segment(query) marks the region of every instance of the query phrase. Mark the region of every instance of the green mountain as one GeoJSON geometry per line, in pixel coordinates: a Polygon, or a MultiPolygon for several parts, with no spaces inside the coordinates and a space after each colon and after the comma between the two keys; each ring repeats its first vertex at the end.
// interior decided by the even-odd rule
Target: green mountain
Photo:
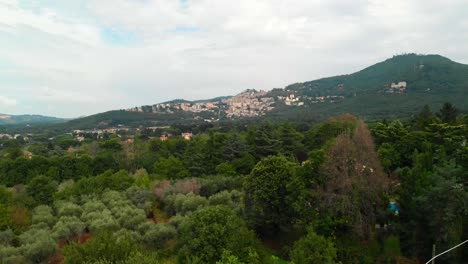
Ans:
{"type": "Polygon", "coordinates": [[[285,90],[294,91],[297,96],[319,97],[324,96],[342,96],[344,99],[331,103],[322,103],[310,104],[302,109],[298,108],[277,107],[271,115],[279,117],[286,115],[303,114],[313,115],[319,119],[343,113],[352,113],[366,119],[392,117],[402,117],[417,113],[426,103],[435,111],[445,102],[450,102],[460,109],[466,111],[468,99],[468,65],[461,64],[439,55],[428,55],[406,54],[396,56],[352,74],[330,77],[302,83],[298,83],[287,86],[285,90]],[[401,83],[406,83],[406,87],[401,90],[391,88],[392,83],[401,83]]]}
{"type": "Polygon", "coordinates": [[[0,125],[20,125],[37,124],[54,123],[64,121],[64,120],[59,118],[46,116],[38,115],[12,115],[0,114],[0,125]]]}
{"type": "MultiPolygon", "coordinates": [[[[116,110],[76,119],[50,126],[47,128],[61,130],[116,126],[118,125],[133,126],[145,125],[150,126],[179,124],[188,125],[206,122],[229,122],[241,119],[247,121],[251,119],[266,118],[274,120],[318,121],[344,113],[350,113],[366,120],[401,117],[406,118],[420,111],[425,104],[429,105],[433,111],[438,110],[444,102],[450,102],[463,112],[468,112],[468,65],[461,64],[439,55],[428,55],[407,54],[396,56],[366,68],[355,73],[325,78],[307,82],[291,84],[282,89],[277,88],[267,92],[248,90],[234,96],[222,96],[205,100],[190,101],[179,99],[150,106],[137,107],[127,110],[116,110]],[[229,111],[235,110],[234,103],[244,99],[250,95],[250,99],[243,104],[244,110],[248,112],[255,108],[255,104],[265,104],[264,108],[256,115],[228,115],[229,111]],[[205,106],[201,107],[202,111],[196,111],[182,110],[181,103],[192,105],[197,104],[215,103],[219,108],[207,111],[205,106]]],[[[44,117],[38,120],[57,120],[44,117]]]]}

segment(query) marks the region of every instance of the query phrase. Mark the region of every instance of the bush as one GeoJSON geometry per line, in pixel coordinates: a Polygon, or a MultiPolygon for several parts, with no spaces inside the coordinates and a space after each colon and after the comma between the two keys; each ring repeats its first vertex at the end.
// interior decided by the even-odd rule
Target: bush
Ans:
{"type": "Polygon", "coordinates": [[[54,204],[57,214],[58,217],[67,216],[72,216],[79,217],[81,216],[83,211],[81,207],[71,202],[65,202],[61,201],[63,202],[57,202],[54,204]]]}
{"type": "Polygon", "coordinates": [[[162,249],[167,241],[171,240],[176,238],[177,234],[176,228],[171,225],[167,224],[152,224],[148,230],[146,232],[143,237],[143,241],[149,246],[154,247],[160,249],[162,249]]]}
{"type": "Polygon", "coordinates": [[[208,204],[207,199],[198,195],[192,194],[194,193],[190,193],[186,195],[182,194],[173,195],[169,195],[164,202],[165,204],[165,210],[167,214],[172,215],[180,214],[184,215],[191,212],[204,207],[208,204]]]}
{"type": "Polygon", "coordinates": [[[115,210],[114,214],[116,219],[117,220],[121,227],[126,228],[131,230],[136,229],[136,227],[142,223],[143,223],[147,221],[145,212],[142,210],[128,206],[126,207],[118,208],[113,208],[113,212],[115,210]]]}
{"type": "Polygon", "coordinates": [[[20,249],[18,248],[13,247],[9,246],[4,246],[0,247],[0,263],[13,264],[22,263],[26,263],[26,261],[24,258],[23,261],[19,261],[19,257],[20,259],[21,257],[20,249]]]}
{"type": "Polygon", "coordinates": [[[97,233],[105,231],[114,231],[120,228],[120,225],[110,213],[105,213],[101,214],[97,213],[94,213],[92,218],[88,223],[89,230],[94,233],[97,233]]]}
{"type": "Polygon", "coordinates": [[[313,264],[318,263],[329,264],[333,264],[337,263],[336,259],[337,255],[337,251],[332,241],[322,236],[317,235],[312,229],[309,229],[307,235],[295,243],[290,253],[290,257],[293,263],[298,264],[313,264]]]}
{"type": "Polygon", "coordinates": [[[174,217],[170,218],[169,223],[170,224],[176,228],[179,231],[180,228],[183,223],[188,217],[180,215],[175,215],[174,217]]]}
{"type": "Polygon", "coordinates": [[[223,205],[227,206],[233,210],[238,214],[242,213],[244,208],[243,203],[243,193],[237,190],[233,190],[231,191],[223,191],[219,193],[213,195],[209,197],[208,202],[209,200],[209,205],[223,205]]]}
{"type": "Polygon", "coordinates": [[[34,263],[40,263],[56,253],[58,250],[57,242],[50,236],[49,230],[37,229],[29,229],[29,230],[20,235],[19,239],[21,243],[20,252],[29,260],[34,263]]]}
{"type": "Polygon", "coordinates": [[[79,237],[84,231],[86,226],[85,225],[80,219],[74,216],[62,216],[53,228],[53,232],[54,236],[58,239],[64,239],[68,241],[69,242],[75,239],[79,239],[79,237]]]}
{"type": "Polygon", "coordinates": [[[15,235],[11,229],[6,229],[8,230],[0,231],[0,245],[6,246],[11,245],[11,244],[15,237],[15,235]]]}
{"type": "Polygon", "coordinates": [[[141,235],[137,232],[126,229],[123,228],[113,234],[116,240],[127,239],[134,240],[132,241],[138,242],[142,240],[142,239],[141,235]]]}
{"type": "Polygon", "coordinates": [[[123,260],[129,259],[133,254],[137,252],[137,246],[134,241],[129,238],[121,239],[116,239],[111,233],[103,232],[90,239],[87,243],[83,244],[75,243],[64,248],[62,251],[65,258],[65,264],[100,263],[117,263],[123,260]]]}
{"type": "Polygon", "coordinates": [[[137,207],[146,211],[150,209],[152,205],[152,202],[154,197],[150,190],[146,188],[135,186],[133,186],[128,189],[125,192],[128,199],[137,207]]]}
{"type": "Polygon", "coordinates": [[[224,190],[228,190],[241,189],[242,187],[242,177],[222,176],[219,175],[215,176],[211,176],[206,178],[202,178],[201,181],[200,195],[205,196],[203,197],[208,197],[219,192],[224,190]]]}
{"type": "Polygon", "coordinates": [[[57,220],[55,216],[52,215],[52,209],[48,206],[44,205],[40,205],[34,209],[32,217],[32,223],[34,224],[45,223],[50,227],[51,227],[55,224],[56,220],[57,220]]]}

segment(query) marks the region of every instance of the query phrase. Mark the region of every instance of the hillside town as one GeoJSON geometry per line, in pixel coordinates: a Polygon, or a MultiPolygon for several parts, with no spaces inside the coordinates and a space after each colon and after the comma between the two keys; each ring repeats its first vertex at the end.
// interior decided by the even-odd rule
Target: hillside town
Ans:
{"type": "MultiPolygon", "coordinates": [[[[190,101],[176,101],[156,104],[151,106],[143,106],[126,109],[130,112],[135,112],[169,114],[181,111],[196,113],[201,113],[205,112],[210,113],[228,118],[255,117],[262,116],[279,105],[292,106],[306,106],[307,104],[324,103],[333,103],[343,100],[344,96],[330,95],[312,97],[297,94],[297,91],[291,90],[282,90],[279,95],[274,95],[270,92],[262,90],[248,89],[238,94],[221,100],[188,102],[190,101]]],[[[208,122],[212,122],[214,119],[205,119],[199,116],[195,116],[194,119],[203,119],[208,122]]]]}
{"type": "Polygon", "coordinates": [[[151,106],[144,106],[127,109],[127,111],[136,112],[163,113],[173,113],[176,111],[183,111],[197,113],[206,112],[210,112],[225,116],[229,118],[238,117],[252,117],[264,115],[267,111],[271,111],[276,98],[269,96],[267,92],[262,90],[258,91],[251,89],[249,89],[237,95],[220,100],[214,101],[192,102],[172,102],[156,104],[151,106]]]}

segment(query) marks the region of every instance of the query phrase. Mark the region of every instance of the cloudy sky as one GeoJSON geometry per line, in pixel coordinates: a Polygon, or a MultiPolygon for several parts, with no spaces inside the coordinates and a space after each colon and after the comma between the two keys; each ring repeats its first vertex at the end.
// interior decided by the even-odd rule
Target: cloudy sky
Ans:
{"type": "Polygon", "coordinates": [[[327,76],[354,72],[396,54],[408,52],[440,54],[462,63],[468,63],[468,0],[353,0],[168,0],[0,0],[0,113],[17,114],[29,113],[68,117],[75,117],[109,110],[156,103],[176,98],[199,99],[234,94],[248,88],[268,89],[327,76]]]}

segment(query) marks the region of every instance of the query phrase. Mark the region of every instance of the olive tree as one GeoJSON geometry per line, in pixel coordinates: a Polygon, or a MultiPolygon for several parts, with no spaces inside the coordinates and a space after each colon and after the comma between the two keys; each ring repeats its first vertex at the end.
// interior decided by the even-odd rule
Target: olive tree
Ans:
{"type": "Polygon", "coordinates": [[[60,239],[64,239],[68,242],[70,242],[74,240],[79,238],[83,233],[85,230],[85,224],[78,218],[74,216],[62,216],[54,226],[52,231],[56,238],[60,239]]]}
{"type": "Polygon", "coordinates": [[[29,230],[20,235],[19,239],[21,243],[20,252],[29,260],[34,263],[40,263],[56,253],[58,249],[57,241],[54,240],[50,234],[50,230],[38,229],[29,229],[29,230]]]}
{"type": "Polygon", "coordinates": [[[174,226],[167,224],[152,224],[150,227],[143,236],[143,241],[148,245],[155,248],[162,249],[167,241],[173,239],[177,236],[177,232],[174,226]]]}
{"type": "Polygon", "coordinates": [[[181,263],[214,263],[219,260],[224,250],[228,250],[242,261],[252,261],[249,256],[252,256],[257,244],[254,233],[248,229],[244,221],[237,216],[232,210],[224,206],[212,206],[195,211],[189,218],[182,223],[179,240],[181,246],[179,252],[179,258],[181,263]]]}

